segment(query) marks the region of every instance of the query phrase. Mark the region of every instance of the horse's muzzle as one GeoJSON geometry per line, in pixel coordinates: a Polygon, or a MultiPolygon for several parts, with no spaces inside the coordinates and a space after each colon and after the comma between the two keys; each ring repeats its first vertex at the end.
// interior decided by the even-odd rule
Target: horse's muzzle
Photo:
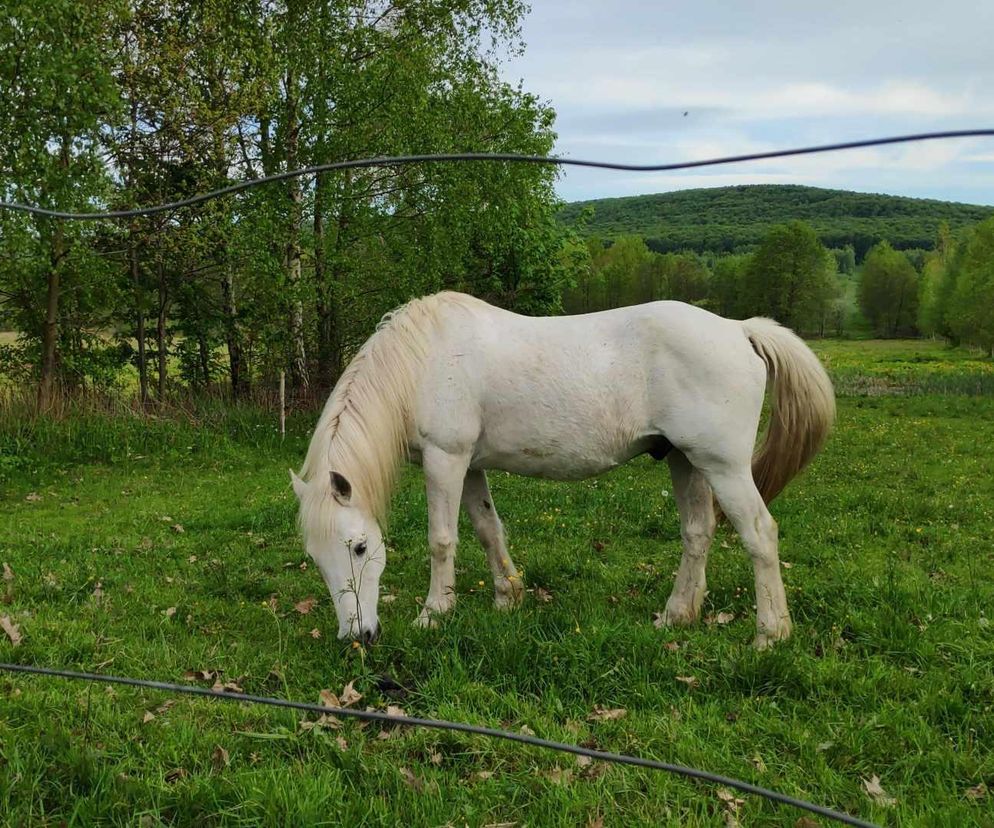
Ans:
{"type": "Polygon", "coordinates": [[[378,621],[374,630],[363,630],[358,639],[364,646],[368,646],[374,643],[379,638],[381,630],[379,622],[378,621]]]}

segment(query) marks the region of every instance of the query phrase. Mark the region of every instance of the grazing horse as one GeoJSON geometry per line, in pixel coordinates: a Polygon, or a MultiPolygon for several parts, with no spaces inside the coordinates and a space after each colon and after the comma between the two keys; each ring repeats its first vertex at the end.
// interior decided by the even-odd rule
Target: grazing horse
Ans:
{"type": "Polygon", "coordinates": [[[766,506],[821,448],[835,417],[834,389],[819,361],[798,336],[769,319],[729,320],[685,303],[663,301],[577,316],[524,317],[460,293],[444,292],[412,301],[386,316],[341,376],[320,417],[299,477],[291,471],[303,538],[333,597],[341,636],[373,641],[379,632],[377,604],[386,551],[381,530],[400,463],[405,457],[421,464],[426,479],[431,567],[430,588],[416,623],[427,625],[454,605],[454,564],[460,502],[468,513],[492,569],[497,607],[511,607],[521,600],[525,588],[506,547],[503,529],[488,488],[486,469],[560,480],[584,479],[604,472],[645,453],[668,461],[681,523],[683,555],[662,619],[671,626],[696,622],[706,590],[705,566],[716,523],[715,501],[740,535],[754,563],[757,616],[757,648],[790,636],[791,623],[778,561],[777,526],[766,506]],[[763,445],[753,454],[768,382],[774,395],[763,445]]]}

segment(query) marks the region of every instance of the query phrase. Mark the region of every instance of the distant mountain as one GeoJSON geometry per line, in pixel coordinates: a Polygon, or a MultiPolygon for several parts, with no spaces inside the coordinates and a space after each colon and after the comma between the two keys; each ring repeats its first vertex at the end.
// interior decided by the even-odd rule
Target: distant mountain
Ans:
{"type": "Polygon", "coordinates": [[[593,209],[593,217],[583,225],[582,234],[607,239],[630,233],[644,237],[650,248],[662,252],[685,250],[724,252],[746,251],[758,244],[770,226],[799,218],[811,224],[827,247],[854,246],[859,260],[874,243],[886,238],[895,248],[932,248],[939,226],[944,220],[955,230],[994,216],[994,207],[792,185],[751,185],[730,187],[686,190],[676,192],[575,202],[564,206],[560,219],[573,224],[588,207],[593,209]]]}

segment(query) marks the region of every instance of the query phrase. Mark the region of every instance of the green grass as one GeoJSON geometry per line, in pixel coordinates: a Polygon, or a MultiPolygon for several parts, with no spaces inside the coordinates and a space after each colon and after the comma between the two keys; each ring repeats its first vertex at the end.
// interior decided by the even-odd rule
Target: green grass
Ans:
{"type": "MultiPolygon", "coordinates": [[[[656,631],[651,614],[663,608],[680,554],[678,523],[665,468],[644,458],[595,481],[566,485],[492,475],[493,493],[527,583],[552,594],[507,615],[493,610],[487,566],[467,524],[462,527],[456,610],[436,631],[411,627],[428,580],[424,496],[419,472],[409,471],[396,495],[383,588],[397,599],[381,606],[384,638],[368,651],[338,644],[331,600],[298,542],[286,469],[300,464],[314,417],[292,420],[286,444],[279,443],[273,422],[246,411],[201,418],[197,424],[89,414],[42,423],[0,417],[0,557],[14,572],[8,612],[25,636],[17,649],[0,640],[0,659],[179,681],[186,670],[216,670],[248,691],[309,701],[352,680],[368,705],[401,704],[410,714],[532,730],[541,736],[706,768],[845,810],[886,825],[994,825],[991,799],[972,801],[964,792],[982,782],[994,785],[994,567],[994,397],[914,394],[840,398],[838,429],[820,459],[774,505],[796,635],[769,653],[753,652],[752,570],[736,537],[722,528],[713,549],[705,613],[734,612],[730,625],[656,631]],[[897,805],[876,806],[861,787],[875,773],[897,805]],[[404,699],[388,699],[377,690],[376,677],[388,673],[409,689],[404,699]],[[597,705],[629,711],[619,721],[591,722],[586,717],[597,705]],[[319,599],[310,615],[296,613],[293,604],[311,595],[319,599]]],[[[584,825],[599,815],[606,825],[723,825],[723,806],[713,787],[621,766],[581,768],[573,758],[472,737],[409,729],[379,739],[380,728],[345,722],[339,731],[301,730],[299,714],[180,697],[164,711],[165,694],[0,675],[0,823],[16,825],[488,825],[584,825]],[[416,791],[399,769],[409,768],[424,784],[416,791]]],[[[830,364],[877,366],[911,353],[911,345],[818,343],[830,364]]],[[[795,825],[800,813],[748,797],[738,816],[744,826],[795,825]]]]}

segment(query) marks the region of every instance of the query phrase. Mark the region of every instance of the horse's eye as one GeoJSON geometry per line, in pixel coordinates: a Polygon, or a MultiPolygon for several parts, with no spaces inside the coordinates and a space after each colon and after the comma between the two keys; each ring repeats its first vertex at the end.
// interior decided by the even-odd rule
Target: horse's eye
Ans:
{"type": "Polygon", "coordinates": [[[353,547],[353,552],[356,556],[360,556],[364,555],[367,549],[367,542],[360,542],[353,547]]]}

